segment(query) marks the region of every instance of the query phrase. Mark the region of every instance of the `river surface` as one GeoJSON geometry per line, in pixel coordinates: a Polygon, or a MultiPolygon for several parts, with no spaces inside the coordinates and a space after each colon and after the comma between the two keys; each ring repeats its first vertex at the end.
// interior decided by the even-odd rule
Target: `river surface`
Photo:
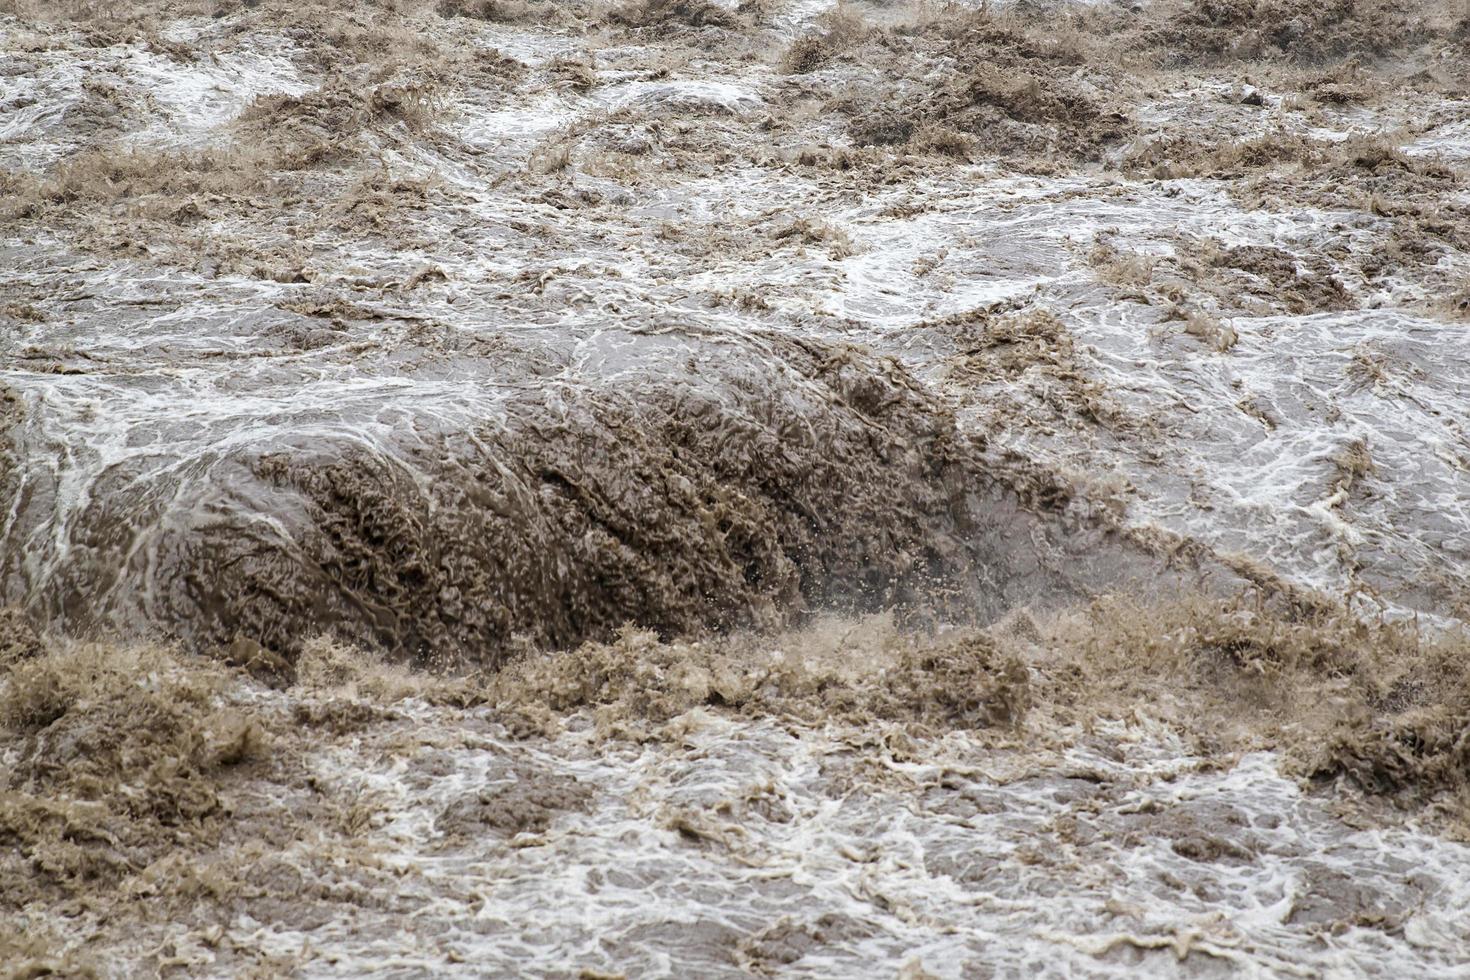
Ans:
{"type": "MultiPolygon", "coordinates": [[[[0,599],[55,636],[174,642],[193,653],[252,643],[290,658],[324,630],[391,660],[488,671],[526,647],[569,647],[634,621],[670,636],[710,628],[781,632],[828,603],[860,631],[871,611],[918,600],[929,628],[1063,606],[1109,590],[1272,583],[1331,596],[1362,614],[1451,631],[1470,614],[1470,282],[1469,99],[1454,86],[1312,101],[1304,75],[1224,65],[1119,81],[1116,67],[1056,69],[1078,96],[1125,108],[1127,132],[1088,157],[1055,147],[1074,123],[1014,115],[965,156],[904,158],[855,144],[844,113],[886,82],[863,40],[800,74],[783,53],[797,38],[844,29],[827,3],[778,4],[744,25],[633,24],[507,1],[502,20],[363,5],[293,17],[275,4],[166,9],[124,24],[0,14],[0,166],[6,170],[1,293],[0,599]],[[1176,138],[1206,146],[1309,140],[1315,164],[1144,167],[1147,148],[1176,138]],[[1376,139],[1399,149],[1387,165],[1331,154],[1376,139]],[[982,142],[1000,131],[1033,150],[993,156],[982,142]],[[1159,540],[1193,554],[1188,569],[1160,565],[1159,540]]],[[[1300,784],[1270,747],[1208,758],[1143,704],[1130,718],[1011,736],[963,731],[903,736],[885,722],[818,724],[693,708],[656,739],[611,737],[589,710],[569,712],[559,734],[518,738],[492,710],[407,698],[366,728],[296,742],[292,783],[242,782],[235,803],[315,794],[369,801],[351,832],[302,830],[280,850],[221,845],[218,861],[253,873],[282,904],[124,936],[91,911],[72,921],[25,909],[72,950],[100,936],[118,977],[164,962],[191,975],[234,975],[246,965],[313,976],[1132,976],[1469,976],[1470,851],[1436,831],[1300,784]],[[482,812],[510,792],[547,821],[502,833],[482,812]]],[[[217,697],[283,724],[322,690],[273,690],[243,676],[217,697]]],[[[855,6],[870,26],[902,23],[911,11],[855,6]]],[[[903,84],[954,72],[954,55],[937,55],[903,84]]]]}

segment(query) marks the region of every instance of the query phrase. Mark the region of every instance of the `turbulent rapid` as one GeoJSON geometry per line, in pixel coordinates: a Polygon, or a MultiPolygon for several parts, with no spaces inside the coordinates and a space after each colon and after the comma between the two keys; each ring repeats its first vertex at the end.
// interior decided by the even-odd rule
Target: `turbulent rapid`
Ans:
{"type": "Polygon", "coordinates": [[[127,8],[0,2],[0,894],[0,961],[16,974],[600,976],[1453,975],[1466,969],[1470,748],[1470,21],[1455,5],[1247,0],[992,4],[475,0],[308,3],[154,0],[127,8]]]}

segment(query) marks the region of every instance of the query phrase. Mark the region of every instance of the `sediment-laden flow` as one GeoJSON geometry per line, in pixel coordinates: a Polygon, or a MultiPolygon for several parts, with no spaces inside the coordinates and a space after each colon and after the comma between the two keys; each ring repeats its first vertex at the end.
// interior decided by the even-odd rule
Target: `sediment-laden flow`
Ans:
{"type": "Polygon", "coordinates": [[[1463,621],[1470,610],[1470,123],[1470,20],[1453,4],[1215,0],[1007,5],[409,0],[344,4],[161,0],[120,9],[14,1],[0,4],[0,674],[5,902],[23,926],[0,935],[0,959],[80,971],[86,946],[115,950],[120,969],[497,972],[539,956],[552,972],[763,974],[1205,971],[1207,959],[1269,970],[1428,970],[1452,961],[1466,775],[1463,621]],[[1386,859],[1346,822],[1391,823],[1384,797],[1436,828],[1401,827],[1386,859]],[[172,888],[171,925],[132,934],[141,905],[172,888]],[[1429,859],[1442,870],[1397,882],[1395,868],[1429,859]]]}
{"type": "MultiPolygon", "coordinates": [[[[151,310],[137,326],[147,339],[125,355],[97,337],[95,370],[25,379],[10,436],[15,502],[6,536],[9,599],[60,631],[159,630],[206,647],[242,639],[288,653],[320,631],[418,660],[496,663],[515,643],[551,649],[602,636],[631,620],[674,636],[708,628],[777,627],[810,608],[920,608],[951,618],[995,618],[1015,604],[1075,599],[1122,580],[1143,584],[1169,563],[1078,510],[1035,473],[991,474],[952,413],[899,362],[852,346],[771,331],[727,335],[676,327],[661,331],[604,328],[587,337],[563,336],[564,347],[443,327],[375,325],[337,349],[220,358],[218,349],[183,354],[175,348],[225,330],[249,346],[274,332],[260,317],[158,318],[151,310]]],[[[197,282],[158,286],[159,303],[178,304],[208,288],[197,282]]],[[[107,306],[96,331],[129,332],[107,306]]]]}

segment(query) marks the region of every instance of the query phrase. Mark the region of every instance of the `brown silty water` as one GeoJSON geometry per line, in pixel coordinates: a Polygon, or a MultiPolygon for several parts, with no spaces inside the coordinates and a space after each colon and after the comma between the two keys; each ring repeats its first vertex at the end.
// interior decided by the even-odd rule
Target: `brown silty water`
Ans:
{"type": "Polygon", "coordinates": [[[1469,536],[1467,113],[1463,11],[1373,4],[1173,3],[1025,7],[418,4],[288,7],[271,3],[0,9],[0,182],[7,275],[0,284],[0,582],[7,900],[18,925],[0,939],[14,961],[78,971],[109,949],[117,972],[501,973],[544,961],[547,974],[791,975],[1453,970],[1462,943],[1464,644],[1469,536]]]}

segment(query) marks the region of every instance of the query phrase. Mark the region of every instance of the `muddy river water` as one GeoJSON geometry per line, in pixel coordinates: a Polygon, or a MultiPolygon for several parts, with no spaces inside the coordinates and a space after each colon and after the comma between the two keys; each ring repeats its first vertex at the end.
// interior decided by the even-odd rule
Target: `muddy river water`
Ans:
{"type": "MultiPolygon", "coordinates": [[[[1048,619],[1117,591],[1151,604],[1238,593],[1453,637],[1470,614],[1470,114],[1462,37],[1426,13],[1395,68],[1344,67],[1351,47],[1295,61],[1286,34],[1253,27],[1232,53],[1202,46],[1230,25],[1208,3],[1068,4],[987,11],[892,4],[518,3],[179,3],[115,15],[0,3],[0,601],[39,643],[33,665],[0,676],[17,720],[40,672],[95,662],[121,686],[56,680],[73,699],[12,726],[0,754],[8,954],[64,973],[349,976],[1470,976],[1470,865],[1461,774],[1399,808],[1295,766],[1296,716],[1280,713],[1222,747],[1163,694],[1091,714],[1048,680],[1067,672],[1048,619]],[[735,634],[773,664],[985,629],[1044,707],[1026,715],[998,685],[935,722],[929,707],[873,708],[767,710],[757,682],[659,669],[681,710],[565,694],[565,679],[505,695],[502,665],[611,638],[628,622],[662,638],[735,634]],[[110,790],[66,779],[102,706],[195,688],[210,692],[159,712],[202,721],[214,806],[164,818],[138,803],[163,764],[122,753],[110,790]],[[257,754],[216,752],[222,719],[242,719],[257,754]],[[107,839],[109,871],[81,873],[72,849],[107,839]],[[162,821],[135,846],[110,820],[162,821]]],[[[901,668],[881,657],[841,682],[884,688],[901,668]]],[[[1424,688],[1382,681],[1367,700],[1376,711],[1424,688]]],[[[1352,18],[1312,29],[1356,45],[1352,18]]]]}

